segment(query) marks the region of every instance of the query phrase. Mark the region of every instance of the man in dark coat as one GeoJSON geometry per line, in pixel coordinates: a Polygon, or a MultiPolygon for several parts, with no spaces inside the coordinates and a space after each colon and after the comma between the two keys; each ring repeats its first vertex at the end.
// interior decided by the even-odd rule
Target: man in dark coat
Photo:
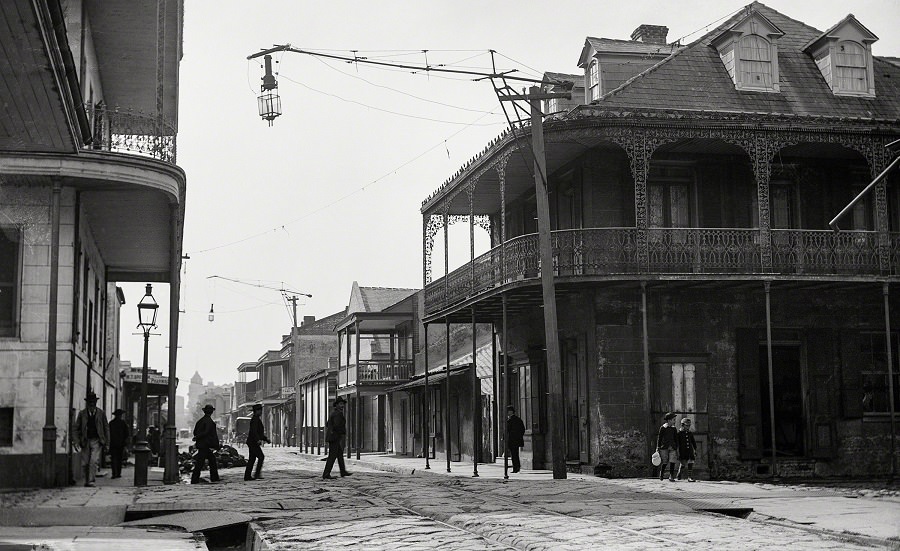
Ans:
{"type": "Polygon", "coordinates": [[[197,451],[194,459],[195,463],[191,479],[191,484],[196,484],[201,482],[200,476],[204,461],[209,460],[210,482],[217,482],[220,480],[217,462],[213,450],[218,450],[221,446],[219,442],[217,430],[215,422],[211,417],[212,412],[216,409],[213,405],[208,404],[203,407],[204,416],[196,423],[194,431],[194,438],[197,451]]]}
{"type": "Polygon", "coordinates": [[[246,481],[257,479],[261,479],[261,471],[263,463],[265,457],[261,448],[260,442],[272,443],[265,434],[263,424],[261,420],[262,404],[254,404],[252,407],[252,415],[250,423],[249,431],[246,442],[249,450],[249,459],[245,470],[244,479],[246,481]],[[251,477],[255,460],[257,461],[255,474],[251,477]]]}
{"type": "Polygon", "coordinates": [[[346,469],[343,454],[343,445],[346,432],[346,423],[344,413],[345,400],[339,396],[333,403],[333,409],[326,423],[325,430],[325,438],[329,448],[329,454],[326,463],[323,475],[323,479],[329,479],[333,478],[330,474],[336,459],[339,465],[341,477],[352,475],[346,469]]]}
{"type": "Polygon", "coordinates": [[[98,398],[94,392],[89,392],[85,398],[86,406],[77,416],[72,433],[73,446],[76,453],[80,452],[85,476],[85,486],[90,487],[94,486],[101,455],[109,442],[109,426],[103,411],[96,407],[98,398]]]}
{"type": "Polygon", "coordinates": [[[120,478],[125,454],[125,450],[131,435],[131,430],[129,425],[121,417],[126,411],[122,409],[116,409],[113,413],[114,418],[109,423],[109,432],[110,436],[109,445],[112,475],[113,479],[120,478]]]}
{"type": "Polygon", "coordinates": [[[507,407],[507,421],[506,425],[507,435],[507,446],[508,452],[512,460],[513,469],[513,473],[519,472],[521,467],[519,452],[519,448],[524,447],[524,440],[525,428],[524,423],[521,418],[515,415],[515,408],[511,405],[507,407]]]}

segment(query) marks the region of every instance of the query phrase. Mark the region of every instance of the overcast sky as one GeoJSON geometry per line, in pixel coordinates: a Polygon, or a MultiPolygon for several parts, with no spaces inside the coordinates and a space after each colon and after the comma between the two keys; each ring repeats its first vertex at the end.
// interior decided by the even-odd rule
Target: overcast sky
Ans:
{"type": "MultiPolygon", "coordinates": [[[[515,69],[520,76],[539,77],[544,71],[579,73],[577,61],[586,36],[627,39],[639,24],[666,25],[669,41],[692,42],[749,2],[737,0],[619,1],[450,0],[408,1],[190,0],[185,3],[183,58],[180,73],[178,164],[187,172],[187,209],[184,240],[185,260],[177,369],[181,396],[194,372],[219,385],[237,380],[237,365],[280,347],[281,335],[289,333],[292,318],[278,289],[284,286],[314,296],[298,302],[298,316],[323,317],[345,309],[354,280],[363,286],[422,288],[422,201],[504,129],[506,122],[490,83],[463,77],[376,68],[293,53],[274,54],[283,112],[271,128],[256,115],[262,59],[247,61],[247,56],[276,44],[346,56],[356,55],[410,65],[437,64],[468,70],[491,70],[491,49],[499,71],[515,69]],[[215,322],[206,320],[214,304],[215,322]]],[[[900,57],[900,3],[896,0],[841,1],[769,0],[767,6],[824,31],[850,13],[880,38],[872,47],[876,55],[900,57]]],[[[140,366],[143,340],[132,331],[144,285],[129,284],[125,288],[121,358],[140,366]]],[[[150,367],[168,372],[168,285],[155,285],[153,293],[161,305],[159,335],[151,338],[150,367]]],[[[459,224],[450,239],[462,247],[451,256],[451,266],[469,259],[468,224],[459,224]]],[[[486,248],[487,237],[479,234],[479,250],[486,248]]],[[[434,258],[444,258],[439,238],[434,258]]]]}

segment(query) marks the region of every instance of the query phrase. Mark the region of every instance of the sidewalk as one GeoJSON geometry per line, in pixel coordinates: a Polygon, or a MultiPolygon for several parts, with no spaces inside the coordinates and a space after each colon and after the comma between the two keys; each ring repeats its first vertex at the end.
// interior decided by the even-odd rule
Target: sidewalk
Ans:
{"type": "MultiPolygon", "coordinates": [[[[652,479],[610,479],[569,472],[567,478],[601,486],[613,486],[633,491],[666,498],[694,509],[737,515],[745,511],[747,520],[775,523],[816,531],[857,536],[859,540],[875,545],[900,549],[900,486],[888,491],[830,486],[721,481],[671,482],[652,479]]],[[[347,459],[348,467],[355,465],[409,475],[435,475],[459,477],[474,477],[473,463],[451,462],[451,472],[447,472],[446,460],[429,460],[431,469],[425,469],[425,459],[383,454],[369,454],[347,459]]],[[[504,479],[504,466],[501,458],[497,463],[477,464],[479,478],[504,479]]],[[[509,466],[509,478],[517,480],[552,480],[552,470],[532,470],[513,474],[509,466]]],[[[303,457],[319,460],[322,456],[297,453],[303,457]]]]}

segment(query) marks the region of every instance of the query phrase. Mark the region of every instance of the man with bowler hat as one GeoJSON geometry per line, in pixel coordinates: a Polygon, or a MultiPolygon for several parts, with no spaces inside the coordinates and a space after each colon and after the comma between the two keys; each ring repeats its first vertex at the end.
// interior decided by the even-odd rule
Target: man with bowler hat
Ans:
{"type": "Polygon", "coordinates": [[[524,446],[524,440],[525,428],[523,420],[515,414],[515,409],[511,404],[507,408],[507,421],[506,425],[508,442],[507,447],[512,461],[513,473],[518,473],[521,468],[519,449],[524,446]]]}
{"type": "Polygon", "coordinates": [[[111,479],[121,478],[121,474],[126,446],[131,435],[129,425],[121,417],[126,411],[122,409],[116,409],[113,413],[114,419],[109,422],[109,446],[112,474],[111,479]]]}
{"type": "Polygon", "coordinates": [[[337,397],[334,402],[331,414],[325,425],[325,439],[329,447],[329,454],[326,463],[323,475],[323,479],[333,479],[330,473],[336,459],[339,465],[341,477],[352,475],[346,469],[343,454],[343,445],[346,432],[346,423],[344,413],[345,400],[341,397],[337,397]]]}
{"type": "Polygon", "coordinates": [[[246,481],[262,478],[261,473],[263,462],[265,457],[262,451],[260,441],[271,442],[265,434],[263,424],[261,420],[262,404],[256,404],[252,405],[252,415],[250,423],[249,431],[246,442],[249,450],[249,459],[245,470],[244,479],[246,481]],[[258,459],[255,474],[251,477],[254,464],[258,459]]]}
{"type": "Polygon", "coordinates": [[[217,462],[213,450],[218,450],[221,446],[219,442],[215,421],[210,417],[215,408],[210,403],[201,408],[205,415],[196,423],[194,431],[194,438],[197,450],[194,460],[195,461],[191,479],[191,484],[196,484],[201,482],[200,476],[204,461],[209,460],[210,482],[217,482],[220,480],[217,462]]]}
{"type": "Polygon", "coordinates": [[[109,443],[109,426],[103,411],[96,407],[98,396],[92,391],[85,397],[86,407],[78,413],[73,431],[73,447],[76,452],[80,452],[85,475],[85,487],[94,487],[98,468],[103,450],[109,443]]]}

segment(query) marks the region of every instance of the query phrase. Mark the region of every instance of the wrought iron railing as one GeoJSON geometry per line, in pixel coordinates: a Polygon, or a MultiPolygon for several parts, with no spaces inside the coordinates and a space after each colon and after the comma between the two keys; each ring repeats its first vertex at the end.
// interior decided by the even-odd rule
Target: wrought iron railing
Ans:
{"type": "MultiPolygon", "coordinates": [[[[646,231],[646,265],[640,263],[637,228],[592,228],[551,232],[554,274],[559,277],[623,274],[749,274],[820,275],[882,275],[877,232],[861,231],[771,230],[771,267],[764,266],[758,229],[706,228],[651,228],[646,231]]],[[[537,234],[515,237],[425,287],[426,312],[433,312],[512,281],[540,278],[540,265],[537,234]]],[[[900,233],[890,235],[890,275],[900,275],[900,233]]]]}
{"type": "Polygon", "coordinates": [[[341,366],[338,372],[338,386],[341,387],[354,384],[358,381],[362,384],[369,383],[394,382],[400,382],[408,380],[412,377],[414,364],[412,360],[396,360],[360,360],[358,364],[353,364],[341,366]]]}
{"type": "Polygon", "coordinates": [[[841,274],[876,275],[880,273],[877,233],[864,231],[822,231],[772,230],[772,246],[773,272],[787,274],[841,274]]]}
{"type": "Polygon", "coordinates": [[[148,157],[174,164],[176,160],[176,138],[177,130],[175,125],[154,114],[149,114],[121,108],[111,108],[86,105],[87,114],[92,124],[92,143],[86,146],[90,149],[129,153],[148,157]]]}

